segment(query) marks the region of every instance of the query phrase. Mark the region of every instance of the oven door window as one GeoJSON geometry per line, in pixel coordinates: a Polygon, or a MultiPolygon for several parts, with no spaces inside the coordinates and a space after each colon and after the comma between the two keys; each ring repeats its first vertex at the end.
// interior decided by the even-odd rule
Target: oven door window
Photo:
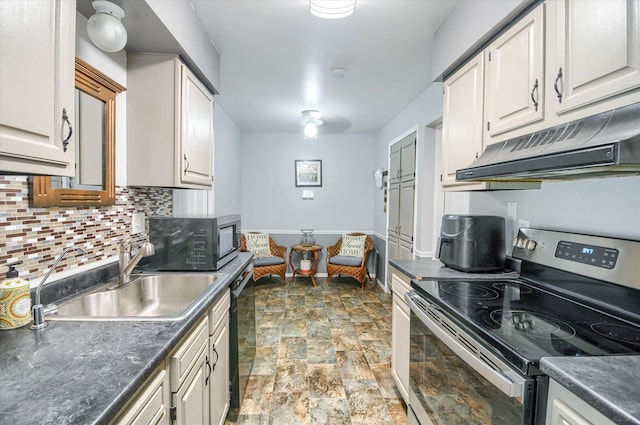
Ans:
{"type": "MultiPolygon", "coordinates": [[[[528,424],[531,420],[528,406],[532,397],[525,404],[525,395],[508,395],[503,392],[506,386],[493,383],[472,367],[459,355],[440,339],[424,324],[422,319],[412,310],[410,326],[411,337],[410,344],[410,402],[421,424],[448,425],[455,424],[476,425],[505,425],[528,424]]],[[[532,389],[533,384],[520,387],[532,389]]],[[[514,392],[511,386],[508,392],[514,392]]],[[[520,378],[524,381],[532,381],[520,378]]]]}

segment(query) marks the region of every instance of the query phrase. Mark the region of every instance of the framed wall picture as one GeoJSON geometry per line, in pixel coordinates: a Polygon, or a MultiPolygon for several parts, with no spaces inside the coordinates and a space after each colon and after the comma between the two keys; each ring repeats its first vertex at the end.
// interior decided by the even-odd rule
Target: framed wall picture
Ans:
{"type": "Polygon", "coordinates": [[[322,187],[322,160],[295,160],[295,183],[296,187],[322,187]]]}

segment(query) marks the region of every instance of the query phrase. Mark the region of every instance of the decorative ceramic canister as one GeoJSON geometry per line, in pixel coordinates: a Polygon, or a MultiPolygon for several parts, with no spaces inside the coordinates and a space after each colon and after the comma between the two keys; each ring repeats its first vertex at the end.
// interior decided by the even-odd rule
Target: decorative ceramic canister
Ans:
{"type": "Polygon", "coordinates": [[[28,281],[19,277],[14,265],[9,265],[9,270],[6,274],[6,279],[0,283],[0,330],[13,329],[23,326],[31,322],[31,307],[30,286],[28,281]]]}

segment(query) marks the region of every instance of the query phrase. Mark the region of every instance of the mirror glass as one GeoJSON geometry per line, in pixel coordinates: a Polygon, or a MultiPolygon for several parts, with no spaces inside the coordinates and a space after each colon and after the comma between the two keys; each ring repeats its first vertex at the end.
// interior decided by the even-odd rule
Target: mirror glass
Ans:
{"type": "Polygon", "coordinates": [[[76,57],[76,77],[74,135],[76,166],[76,174],[74,178],[40,176],[33,178],[33,207],[59,206],[88,206],[113,205],[115,201],[115,96],[126,89],[80,59],[76,57]]]}
{"type": "Polygon", "coordinates": [[[104,189],[106,167],[104,151],[106,146],[105,140],[106,136],[106,102],[76,88],[75,93],[75,119],[74,138],[76,145],[75,155],[77,164],[75,177],[52,177],[51,184],[53,189],[69,189],[100,190],[104,189]]]}

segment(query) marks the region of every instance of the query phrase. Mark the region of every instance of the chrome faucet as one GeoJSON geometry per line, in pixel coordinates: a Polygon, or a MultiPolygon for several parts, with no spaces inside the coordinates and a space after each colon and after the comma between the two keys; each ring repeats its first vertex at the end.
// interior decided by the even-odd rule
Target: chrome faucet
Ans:
{"type": "Polygon", "coordinates": [[[154,245],[150,242],[144,242],[135,256],[131,259],[131,250],[132,246],[131,241],[127,240],[120,245],[119,268],[120,266],[119,283],[120,286],[130,282],[130,276],[133,270],[142,258],[155,254],[155,250],[154,245]]]}
{"type": "Polygon", "coordinates": [[[30,328],[35,330],[45,328],[48,324],[44,318],[44,308],[41,302],[41,298],[40,294],[42,287],[63,257],[71,250],[75,250],[86,255],[86,253],[82,248],[72,246],[66,248],[58,257],[38,285],[34,298],[34,304],[32,308],[33,322],[30,328]]]}

